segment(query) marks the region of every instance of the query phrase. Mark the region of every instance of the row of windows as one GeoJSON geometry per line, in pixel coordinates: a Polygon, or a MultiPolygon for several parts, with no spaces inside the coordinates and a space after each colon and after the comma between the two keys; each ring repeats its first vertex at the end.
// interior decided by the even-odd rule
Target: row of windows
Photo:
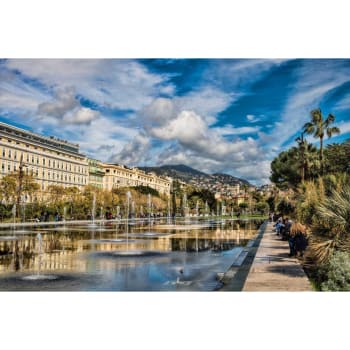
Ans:
{"type": "MultiPolygon", "coordinates": [[[[153,179],[148,179],[144,177],[138,176],[138,179],[142,180],[140,181],[152,182],[159,184],[167,185],[166,184],[166,183],[160,180],[155,180],[153,181],[153,179]]],[[[133,174],[130,174],[114,170],[113,171],[114,174],[126,177],[130,177],[131,178],[133,174]]],[[[110,169],[108,169],[107,168],[106,173],[110,173],[110,169]]]]}
{"type": "MultiPolygon", "coordinates": [[[[87,180],[86,177],[78,176],[73,176],[62,173],[57,173],[48,171],[46,173],[44,169],[41,173],[43,179],[47,173],[47,178],[49,179],[68,182],[66,181],[73,182],[79,184],[83,184],[81,185],[87,184],[87,180]]],[[[7,164],[7,168],[5,163],[1,163],[1,170],[4,175],[6,168],[8,174],[12,171],[16,172],[17,170],[16,164],[13,165],[10,163],[7,164]]],[[[26,167],[24,171],[27,175],[30,174],[35,175],[33,176],[39,177],[39,169],[30,168],[26,167]]]]}
{"type": "MultiPolygon", "coordinates": [[[[35,142],[44,143],[48,144],[49,147],[58,148],[74,153],[78,153],[79,151],[79,147],[73,147],[66,145],[59,144],[53,143],[44,139],[34,138],[36,137],[20,134],[16,132],[6,130],[4,131],[9,132],[17,135],[21,137],[28,138],[35,142]]],[[[42,148],[35,145],[31,145],[25,142],[24,140],[26,148],[30,148],[37,149],[52,153],[57,153],[58,155],[62,154],[58,151],[55,152],[46,148],[42,148]]],[[[6,142],[6,140],[10,143],[15,142],[18,146],[22,143],[14,139],[7,139],[0,136],[0,140],[2,140],[6,142]]],[[[0,127],[0,130],[4,130],[4,129],[0,127]]]]}
{"type": "Polygon", "coordinates": [[[91,175],[89,176],[90,182],[94,181],[95,182],[103,182],[103,177],[99,176],[95,176],[91,175]]]}
{"type": "MultiPolygon", "coordinates": [[[[55,160],[49,159],[47,160],[44,156],[40,159],[42,160],[41,165],[51,167],[68,171],[72,171],[84,174],[88,173],[87,167],[72,165],[71,163],[55,160]]],[[[39,156],[30,155],[29,153],[24,154],[16,151],[16,150],[7,149],[4,147],[1,152],[2,158],[6,158],[6,152],[8,159],[20,160],[23,154],[23,160],[27,163],[35,164],[39,165],[40,160],[39,156]]]]}

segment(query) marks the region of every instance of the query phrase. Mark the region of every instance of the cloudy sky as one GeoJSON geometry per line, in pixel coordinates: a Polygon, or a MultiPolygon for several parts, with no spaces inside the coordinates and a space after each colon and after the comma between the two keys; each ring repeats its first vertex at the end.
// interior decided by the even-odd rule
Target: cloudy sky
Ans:
{"type": "Polygon", "coordinates": [[[80,144],[81,151],[91,157],[104,161],[121,163],[131,166],[149,166],[167,164],[185,164],[208,173],[223,172],[246,179],[256,184],[267,183],[270,172],[270,161],[282,150],[292,145],[303,124],[309,120],[309,113],[311,109],[320,107],[325,115],[333,113],[342,132],[339,136],[331,138],[330,142],[337,142],[350,138],[350,60],[319,60],[239,59],[209,60],[205,59],[105,60],[44,60],[10,59],[0,61],[0,121],[5,122],[46,135],[52,135],[80,144]]]}

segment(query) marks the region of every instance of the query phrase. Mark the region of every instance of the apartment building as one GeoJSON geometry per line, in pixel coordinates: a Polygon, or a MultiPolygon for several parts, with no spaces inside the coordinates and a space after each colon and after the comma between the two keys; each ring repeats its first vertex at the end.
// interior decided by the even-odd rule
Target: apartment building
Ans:
{"type": "Polygon", "coordinates": [[[32,174],[39,185],[42,192],[45,192],[50,185],[59,185],[65,187],[74,186],[80,189],[89,184],[102,189],[110,190],[114,188],[143,185],[156,189],[160,193],[170,195],[171,179],[157,176],[153,173],[148,173],[136,168],[129,168],[123,165],[115,164],[106,164],[94,159],[89,159],[84,155],[79,152],[79,145],[53,137],[47,137],[13,126],[0,122],[0,179],[6,175],[18,171],[22,162],[24,174],[32,174]]]}
{"type": "Polygon", "coordinates": [[[103,180],[105,173],[104,166],[103,168],[103,163],[98,160],[92,159],[88,159],[89,171],[89,184],[97,188],[103,189],[103,180]]]}
{"type": "Polygon", "coordinates": [[[108,190],[115,188],[125,187],[132,186],[148,186],[156,190],[162,194],[170,195],[171,182],[171,178],[160,177],[153,173],[147,173],[137,168],[130,168],[123,165],[117,164],[102,164],[105,170],[104,183],[104,188],[108,190]]]}
{"type": "Polygon", "coordinates": [[[19,170],[20,163],[22,159],[24,173],[33,175],[40,187],[41,191],[45,191],[50,185],[60,185],[66,187],[75,186],[81,189],[88,184],[89,172],[87,159],[83,154],[79,153],[79,145],[71,143],[67,141],[58,139],[52,136],[48,137],[44,136],[0,122],[0,179],[4,176],[19,170]]]}

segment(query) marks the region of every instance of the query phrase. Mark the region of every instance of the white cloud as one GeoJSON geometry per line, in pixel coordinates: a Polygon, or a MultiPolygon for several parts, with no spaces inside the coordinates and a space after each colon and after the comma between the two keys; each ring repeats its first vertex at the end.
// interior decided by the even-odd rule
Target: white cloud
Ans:
{"type": "Polygon", "coordinates": [[[48,96],[44,93],[36,88],[32,87],[28,82],[24,82],[13,72],[4,69],[0,69],[0,111],[13,111],[19,114],[28,114],[28,112],[34,112],[37,108],[38,104],[47,100],[48,96]]]}
{"type": "Polygon", "coordinates": [[[222,128],[218,127],[210,128],[208,124],[202,116],[192,111],[184,111],[179,112],[178,115],[170,119],[164,118],[161,125],[154,126],[147,129],[147,132],[151,137],[172,143],[172,145],[163,150],[155,156],[154,162],[159,164],[182,163],[209,172],[228,171],[232,168],[235,176],[241,175],[237,169],[247,163],[260,161],[263,157],[259,143],[252,138],[243,139],[237,138],[229,141],[222,135],[231,134],[249,133],[258,130],[258,128],[235,128],[231,125],[227,125],[222,128]]]}
{"type": "Polygon", "coordinates": [[[54,95],[54,99],[48,102],[41,103],[38,107],[39,118],[47,117],[51,119],[57,119],[58,121],[70,124],[78,124],[80,125],[89,124],[100,116],[100,113],[89,108],[82,107],[76,96],[75,88],[70,87],[62,89],[57,89],[54,95]]]}
{"type": "Polygon", "coordinates": [[[81,107],[65,114],[62,121],[71,124],[79,124],[77,125],[85,124],[89,124],[94,120],[98,118],[99,118],[100,114],[99,112],[89,109],[90,108],[81,107]]]}
{"type": "Polygon", "coordinates": [[[173,101],[174,103],[180,111],[184,110],[188,110],[193,111],[202,116],[206,121],[210,125],[216,123],[216,115],[220,112],[226,109],[231,103],[237,99],[239,95],[232,92],[231,93],[225,92],[219,89],[212,87],[206,86],[199,90],[192,91],[186,95],[179,97],[175,97],[173,101]]]}
{"type": "Polygon", "coordinates": [[[343,110],[350,109],[350,94],[345,95],[340,101],[338,101],[334,108],[336,110],[343,110]]]}
{"type": "Polygon", "coordinates": [[[42,83],[50,87],[57,88],[75,87],[78,93],[90,100],[104,106],[115,108],[137,110],[148,104],[160,93],[171,94],[175,90],[172,85],[167,83],[168,77],[164,75],[150,73],[145,66],[135,61],[129,60],[124,60],[98,59],[100,60],[86,59],[81,60],[75,59],[15,59],[4,62],[7,68],[21,71],[25,75],[33,79],[37,79],[42,83]]]}
{"type": "Polygon", "coordinates": [[[247,134],[258,133],[260,129],[260,127],[249,127],[251,126],[243,127],[237,127],[237,128],[231,125],[223,125],[225,126],[214,128],[222,135],[242,135],[247,134]]]}
{"type": "Polygon", "coordinates": [[[271,168],[270,166],[271,162],[268,160],[261,160],[263,161],[251,162],[247,163],[244,165],[240,166],[235,169],[236,173],[241,177],[250,181],[255,184],[259,183],[263,184],[265,183],[269,183],[269,177],[271,172],[271,168]]]}
{"type": "Polygon", "coordinates": [[[136,166],[141,164],[147,156],[148,151],[150,148],[150,139],[145,135],[141,134],[137,134],[132,140],[125,144],[121,151],[114,155],[109,158],[109,162],[125,164],[129,166],[136,166]]]}
{"type": "Polygon", "coordinates": [[[64,114],[79,106],[79,102],[76,98],[76,94],[75,89],[71,87],[68,87],[63,89],[61,88],[56,91],[54,95],[54,99],[48,102],[41,103],[38,107],[38,113],[44,115],[54,117],[61,119],[63,118],[64,114]]]}
{"type": "Polygon", "coordinates": [[[246,117],[247,121],[250,123],[256,123],[265,119],[265,116],[261,115],[262,116],[257,116],[249,114],[246,117]]]}
{"type": "Polygon", "coordinates": [[[154,124],[157,125],[163,125],[176,115],[176,111],[177,109],[172,100],[168,98],[156,98],[148,105],[144,108],[141,112],[144,118],[144,123],[146,127],[154,124]]]}

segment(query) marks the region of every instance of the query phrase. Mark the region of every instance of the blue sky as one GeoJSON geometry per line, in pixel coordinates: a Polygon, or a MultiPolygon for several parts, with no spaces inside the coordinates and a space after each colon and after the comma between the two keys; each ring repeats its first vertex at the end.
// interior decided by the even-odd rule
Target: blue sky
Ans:
{"type": "MultiPolygon", "coordinates": [[[[310,119],[309,114],[312,109],[320,107],[325,115],[333,113],[342,133],[325,142],[340,142],[350,137],[350,60],[334,59],[290,59],[168,59],[116,60],[10,59],[0,61],[0,120],[46,135],[52,135],[80,144],[81,151],[89,156],[105,161],[122,163],[131,166],[174,164],[183,163],[208,173],[223,172],[244,178],[256,184],[267,183],[270,172],[270,162],[278,153],[294,144],[294,139],[300,132],[302,125],[310,119]]],[[[317,142],[310,136],[309,141],[317,142]]]]}

